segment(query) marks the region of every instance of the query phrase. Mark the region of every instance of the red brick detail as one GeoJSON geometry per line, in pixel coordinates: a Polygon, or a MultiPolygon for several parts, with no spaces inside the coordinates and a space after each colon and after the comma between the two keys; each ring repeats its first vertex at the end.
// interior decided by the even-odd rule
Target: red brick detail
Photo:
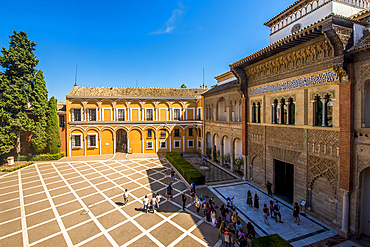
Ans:
{"type": "Polygon", "coordinates": [[[340,163],[339,180],[340,188],[347,191],[351,191],[352,184],[351,177],[351,169],[353,157],[353,100],[353,87],[352,83],[341,83],[339,89],[339,99],[340,99],[339,103],[340,109],[339,108],[340,122],[340,163]]]}

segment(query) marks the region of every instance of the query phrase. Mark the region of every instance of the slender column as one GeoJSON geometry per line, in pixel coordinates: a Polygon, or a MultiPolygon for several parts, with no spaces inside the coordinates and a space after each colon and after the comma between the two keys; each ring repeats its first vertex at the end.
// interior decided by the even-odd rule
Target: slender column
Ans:
{"type": "Polygon", "coordinates": [[[343,190],[343,197],[342,202],[343,200],[342,220],[342,228],[340,231],[343,235],[347,237],[348,233],[349,220],[349,216],[350,200],[349,201],[350,192],[343,190]]]}
{"type": "Polygon", "coordinates": [[[169,140],[170,152],[172,152],[172,146],[171,133],[169,135],[169,140]]]}
{"type": "Polygon", "coordinates": [[[69,140],[69,155],[67,156],[71,157],[72,145],[72,137],[70,137],[69,140]]]}
{"type": "Polygon", "coordinates": [[[280,114],[279,124],[283,124],[284,122],[284,103],[282,102],[278,104],[280,105],[280,110],[279,114],[280,114]]]}
{"type": "Polygon", "coordinates": [[[308,204],[307,210],[311,211],[311,207],[312,195],[312,191],[310,187],[308,190],[308,197],[309,195],[308,204]]]}
{"type": "Polygon", "coordinates": [[[183,137],[183,153],[185,153],[185,140],[186,142],[185,137],[186,134],[184,130],[183,137]]]}
{"type": "Polygon", "coordinates": [[[322,119],[322,126],[325,126],[323,127],[327,126],[327,107],[328,99],[326,98],[324,98],[323,101],[322,119]]]}
{"type": "Polygon", "coordinates": [[[99,155],[101,155],[101,138],[99,136],[99,155]]]}
{"type": "Polygon", "coordinates": [[[276,124],[276,107],[275,103],[273,104],[272,105],[272,123],[275,124],[276,124]]]}
{"type": "Polygon", "coordinates": [[[318,125],[317,110],[318,112],[318,99],[315,98],[314,102],[313,103],[313,124],[314,126],[318,125]]]}
{"type": "Polygon", "coordinates": [[[260,123],[260,105],[257,105],[256,110],[256,121],[254,122],[259,123],[260,123]]]}
{"type": "Polygon", "coordinates": [[[130,148],[129,143],[129,137],[127,134],[127,147],[126,152],[129,153],[129,146],[130,148]]]}
{"type": "Polygon", "coordinates": [[[84,142],[84,156],[88,155],[87,154],[87,136],[84,138],[82,138],[84,142]]]}
{"type": "Polygon", "coordinates": [[[141,139],[142,143],[142,153],[144,153],[144,149],[145,145],[144,146],[145,139],[143,138],[141,139]]]}
{"type": "Polygon", "coordinates": [[[116,153],[116,139],[117,138],[113,137],[113,149],[115,155],[116,153]]]}
{"type": "Polygon", "coordinates": [[[290,120],[291,112],[291,103],[289,100],[287,103],[287,120],[286,124],[291,124],[290,120]]]}

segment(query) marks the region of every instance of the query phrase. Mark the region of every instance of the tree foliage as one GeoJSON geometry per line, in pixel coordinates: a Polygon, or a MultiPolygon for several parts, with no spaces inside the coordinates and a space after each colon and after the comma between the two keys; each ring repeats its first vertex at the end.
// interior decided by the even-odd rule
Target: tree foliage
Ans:
{"type": "Polygon", "coordinates": [[[32,130],[33,125],[33,121],[28,117],[26,112],[29,108],[29,97],[33,84],[36,71],[35,66],[39,63],[33,52],[35,49],[36,44],[32,41],[28,40],[26,32],[21,31],[18,33],[14,31],[14,35],[10,35],[9,49],[2,48],[2,55],[0,55],[0,64],[5,70],[5,72],[0,72],[0,78],[1,82],[0,91],[0,155],[10,152],[19,142],[21,131],[27,131],[32,130]]]}
{"type": "Polygon", "coordinates": [[[187,88],[186,84],[182,84],[181,87],[182,88],[187,88]]]}
{"type": "Polygon", "coordinates": [[[55,97],[53,95],[50,100],[48,109],[47,120],[48,118],[47,126],[48,146],[49,151],[51,154],[55,154],[60,152],[61,144],[60,132],[59,127],[59,122],[57,112],[57,101],[55,97]]]}

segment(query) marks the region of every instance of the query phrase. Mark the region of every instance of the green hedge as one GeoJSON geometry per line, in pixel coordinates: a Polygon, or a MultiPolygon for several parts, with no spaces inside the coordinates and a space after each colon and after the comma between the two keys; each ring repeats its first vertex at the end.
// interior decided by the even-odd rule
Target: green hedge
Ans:
{"type": "Polygon", "coordinates": [[[63,151],[62,153],[56,154],[42,154],[33,156],[31,160],[34,161],[45,161],[54,160],[58,160],[66,155],[65,154],[63,151]]]}
{"type": "Polygon", "coordinates": [[[185,179],[189,184],[193,180],[195,185],[201,185],[205,184],[205,176],[192,165],[176,152],[167,152],[166,155],[167,160],[172,163],[172,164],[177,170],[185,179]]]}
{"type": "Polygon", "coordinates": [[[4,169],[0,170],[0,172],[11,172],[22,168],[30,165],[34,164],[34,162],[30,162],[28,163],[27,163],[23,165],[13,168],[8,169],[4,169]]]}
{"type": "Polygon", "coordinates": [[[272,234],[267,236],[254,239],[253,242],[253,247],[263,247],[267,246],[272,247],[291,247],[293,246],[284,239],[277,234],[272,234]]]}

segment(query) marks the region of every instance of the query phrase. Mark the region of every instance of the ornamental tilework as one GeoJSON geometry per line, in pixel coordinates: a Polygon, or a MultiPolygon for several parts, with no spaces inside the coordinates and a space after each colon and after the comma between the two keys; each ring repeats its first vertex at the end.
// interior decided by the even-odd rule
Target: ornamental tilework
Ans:
{"type": "Polygon", "coordinates": [[[334,72],[328,72],[322,74],[310,76],[311,77],[305,77],[294,80],[284,82],[276,84],[255,88],[250,90],[249,95],[251,96],[264,93],[268,93],[280,91],[293,89],[302,87],[309,86],[326,83],[329,82],[333,82],[339,79],[338,75],[334,72]]]}

